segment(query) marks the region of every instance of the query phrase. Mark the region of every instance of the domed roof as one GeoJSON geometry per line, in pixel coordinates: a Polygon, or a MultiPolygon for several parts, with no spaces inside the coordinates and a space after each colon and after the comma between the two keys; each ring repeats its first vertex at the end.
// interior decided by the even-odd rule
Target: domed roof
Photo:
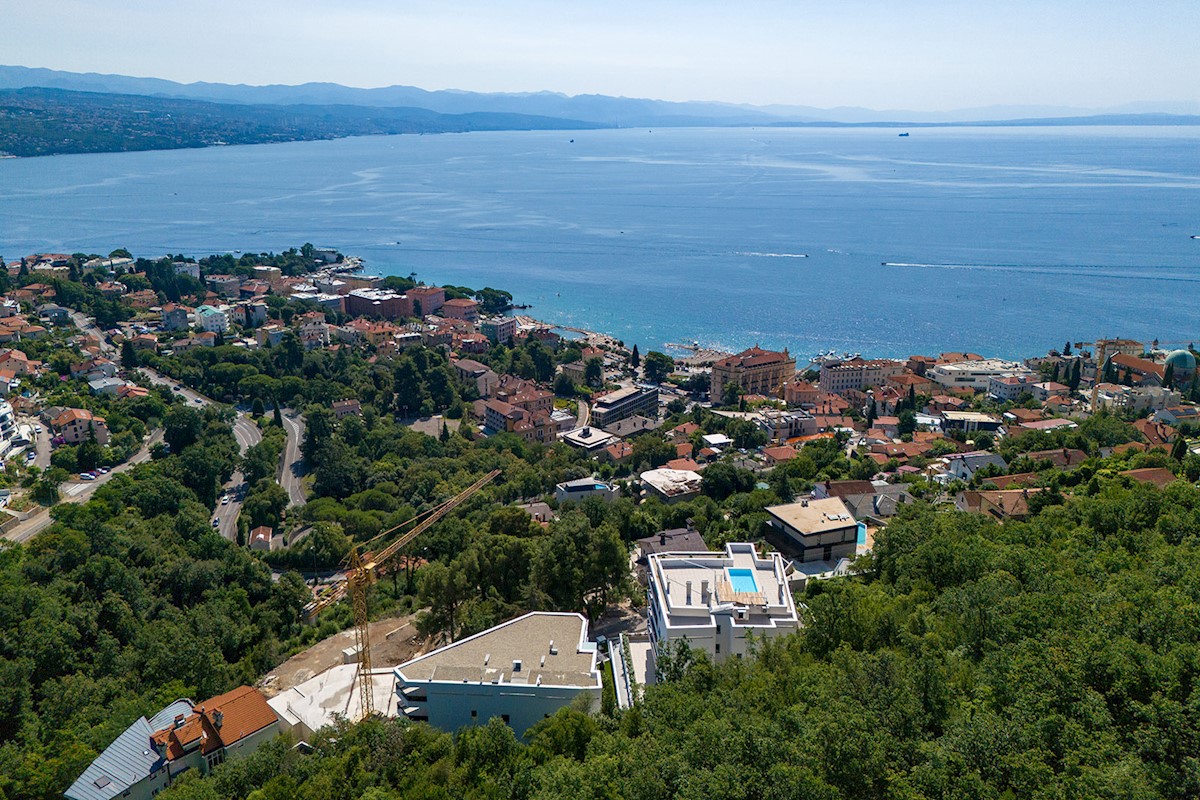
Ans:
{"type": "Polygon", "coordinates": [[[1165,364],[1169,364],[1173,365],[1176,371],[1195,371],[1197,364],[1195,356],[1189,351],[1180,349],[1173,351],[1166,356],[1165,364]]]}

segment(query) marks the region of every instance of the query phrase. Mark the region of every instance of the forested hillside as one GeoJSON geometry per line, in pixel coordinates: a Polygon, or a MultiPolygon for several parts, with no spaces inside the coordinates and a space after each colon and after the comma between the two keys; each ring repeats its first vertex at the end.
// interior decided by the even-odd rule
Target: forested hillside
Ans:
{"type": "Polygon", "coordinates": [[[758,658],[714,667],[702,660],[672,662],[673,682],[648,689],[642,704],[628,711],[591,716],[567,709],[539,726],[524,745],[499,721],[451,736],[420,725],[377,721],[319,735],[309,756],[278,743],[240,763],[225,764],[211,779],[180,784],[162,796],[168,800],[234,798],[747,798],[1186,798],[1200,794],[1200,686],[1200,546],[1200,491],[1178,483],[1163,491],[1110,479],[1097,491],[1045,509],[1029,522],[998,525],[979,517],[920,505],[909,509],[880,536],[875,557],[861,577],[812,585],[803,633],[763,648],[758,658]]]}
{"type": "Polygon", "coordinates": [[[484,112],[460,114],[443,114],[419,108],[377,108],[325,105],[245,105],[123,94],[105,94],[54,89],[29,88],[0,91],[0,153],[24,157],[56,154],[192,148],[223,144],[249,144],[335,138],[363,135],[457,132],[488,130],[575,129],[599,127],[593,123],[528,115],[484,112]]]}

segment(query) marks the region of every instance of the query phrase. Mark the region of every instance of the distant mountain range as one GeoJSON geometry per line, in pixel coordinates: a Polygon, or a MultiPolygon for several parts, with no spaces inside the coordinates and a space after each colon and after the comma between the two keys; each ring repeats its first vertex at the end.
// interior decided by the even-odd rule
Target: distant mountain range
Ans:
{"type": "Polygon", "coordinates": [[[450,90],[430,91],[406,85],[367,89],[328,83],[258,86],[205,83],[184,84],[161,79],[71,72],[16,66],[0,66],[0,151],[19,156],[113,150],[156,149],[311,139],[370,134],[486,130],[573,129],[609,127],[865,125],[920,126],[955,125],[1200,125],[1200,103],[1142,103],[1107,109],[1001,106],[944,112],[880,111],[850,107],[830,109],[786,105],[757,106],[712,102],[679,102],[597,95],[569,96],[553,92],[483,93],[450,90]]]}

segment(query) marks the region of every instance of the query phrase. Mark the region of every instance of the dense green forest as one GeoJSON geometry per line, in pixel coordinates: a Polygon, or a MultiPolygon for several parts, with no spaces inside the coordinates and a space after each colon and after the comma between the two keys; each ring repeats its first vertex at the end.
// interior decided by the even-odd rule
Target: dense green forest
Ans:
{"type": "Polygon", "coordinates": [[[714,666],[699,657],[673,662],[674,681],[648,688],[643,701],[629,711],[588,715],[569,708],[536,727],[523,744],[499,721],[452,735],[416,723],[374,721],[318,734],[311,754],[302,754],[279,742],[244,761],[226,764],[209,779],[183,782],[163,796],[172,800],[300,798],[883,798],[1186,798],[1200,794],[1200,625],[1200,492],[1180,482],[1164,490],[1110,479],[1097,491],[1045,509],[1028,522],[1000,525],[978,516],[914,505],[886,529],[859,577],[810,585],[802,633],[761,647],[757,658],[714,666]]]}
{"type": "Polygon", "coordinates": [[[573,130],[603,127],[596,124],[572,120],[507,113],[480,112],[461,114],[443,114],[419,108],[296,105],[288,106],[228,104],[137,95],[109,94],[42,88],[0,89],[0,152],[22,157],[62,154],[208,147],[217,144],[251,144],[389,134],[458,132],[492,130],[573,130]]]}
{"type": "Polygon", "coordinates": [[[207,697],[253,680],[279,661],[285,642],[300,631],[299,613],[310,595],[295,574],[273,583],[267,566],[211,530],[208,517],[218,488],[237,465],[237,447],[231,431],[232,412],[188,409],[179,404],[165,413],[164,424],[176,453],[140,466],[100,487],[88,504],[56,507],[56,523],[25,546],[0,545],[0,798],[56,798],[103,748],[140,714],[152,714],[176,697],[207,697]]]}

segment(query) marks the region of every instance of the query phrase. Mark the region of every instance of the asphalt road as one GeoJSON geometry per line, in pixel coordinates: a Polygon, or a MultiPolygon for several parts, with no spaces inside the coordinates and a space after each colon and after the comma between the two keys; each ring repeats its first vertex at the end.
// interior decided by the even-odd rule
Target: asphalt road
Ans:
{"type": "Polygon", "coordinates": [[[304,472],[303,458],[300,447],[304,434],[304,419],[300,414],[292,410],[283,410],[281,414],[287,439],[277,480],[289,494],[289,506],[298,506],[306,504],[306,498],[301,482],[304,472]]]}
{"type": "MultiPolygon", "coordinates": [[[[222,496],[218,501],[213,518],[217,523],[216,527],[222,536],[232,541],[237,539],[237,520],[248,488],[245,483],[243,474],[239,471],[234,473],[224,486],[222,496]]],[[[213,400],[149,368],[144,367],[140,369],[152,383],[171,387],[173,391],[191,405],[201,407],[214,404],[213,400]]],[[[243,454],[252,446],[260,442],[262,438],[261,432],[252,419],[245,413],[239,411],[232,428],[239,447],[239,453],[243,454]]]]}
{"type": "MultiPolygon", "coordinates": [[[[61,503],[82,503],[87,501],[98,488],[110,480],[116,475],[129,470],[135,466],[149,460],[151,447],[162,440],[162,430],[157,430],[144,442],[142,447],[126,462],[111,469],[109,473],[100,475],[93,481],[69,481],[60,486],[61,503]]],[[[5,532],[4,538],[17,542],[24,542],[32,538],[53,523],[49,510],[43,510],[5,532]]]]}

